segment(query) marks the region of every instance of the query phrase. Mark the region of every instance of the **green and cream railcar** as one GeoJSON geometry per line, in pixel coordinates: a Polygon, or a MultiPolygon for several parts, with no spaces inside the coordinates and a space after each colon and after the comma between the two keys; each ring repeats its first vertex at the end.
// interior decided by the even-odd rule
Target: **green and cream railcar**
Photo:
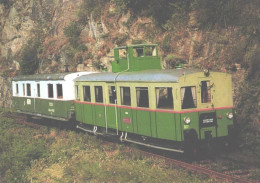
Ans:
{"type": "Polygon", "coordinates": [[[195,143],[206,140],[213,139],[220,139],[228,136],[229,132],[229,128],[233,126],[233,115],[232,88],[231,77],[229,74],[216,72],[203,72],[199,70],[189,69],[176,69],[174,70],[151,70],[134,72],[112,73],[98,73],[79,77],[75,79],[76,97],[75,105],[76,111],[76,120],[82,123],[78,128],[95,133],[121,135],[121,140],[158,148],[165,149],[173,151],[182,152],[186,143],[190,149],[195,143]]]}
{"type": "Polygon", "coordinates": [[[81,75],[90,74],[90,72],[84,72],[70,73],[51,74],[24,75],[18,76],[13,78],[12,83],[13,107],[16,112],[24,113],[30,115],[38,116],[66,121],[70,120],[75,113],[74,106],[75,95],[74,94],[74,84],[73,80],[81,75]]]}

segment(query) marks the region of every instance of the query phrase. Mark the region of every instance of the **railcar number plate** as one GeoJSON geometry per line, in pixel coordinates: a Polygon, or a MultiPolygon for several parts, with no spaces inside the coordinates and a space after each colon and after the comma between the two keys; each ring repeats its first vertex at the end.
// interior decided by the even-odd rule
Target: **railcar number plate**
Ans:
{"type": "Polygon", "coordinates": [[[217,121],[216,118],[216,113],[214,112],[210,112],[212,113],[204,113],[200,114],[199,120],[200,124],[200,128],[205,127],[216,126],[217,121]]]}
{"type": "Polygon", "coordinates": [[[123,123],[130,124],[131,124],[131,118],[123,118],[123,123]]]}

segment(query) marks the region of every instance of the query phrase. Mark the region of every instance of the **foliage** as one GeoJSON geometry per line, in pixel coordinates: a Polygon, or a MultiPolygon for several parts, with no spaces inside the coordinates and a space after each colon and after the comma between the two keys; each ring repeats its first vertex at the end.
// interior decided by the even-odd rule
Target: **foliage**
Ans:
{"type": "Polygon", "coordinates": [[[110,2],[107,0],[84,0],[83,3],[83,4],[78,14],[78,15],[80,22],[86,24],[86,23],[91,16],[94,20],[95,21],[99,21],[101,18],[102,11],[102,7],[103,7],[105,3],[110,2]]]}
{"type": "Polygon", "coordinates": [[[195,9],[196,13],[196,17],[199,24],[199,27],[204,28],[216,26],[222,28],[226,28],[230,26],[237,25],[241,17],[241,10],[244,4],[244,0],[217,0],[219,1],[211,0],[195,0],[193,4],[193,8],[195,9]]]}
{"type": "Polygon", "coordinates": [[[171,52],[172,51],[171,48],[172,50],[171,45],[171,35],[169,34],[165,36],[162,43],[162,46],[161,46],[164,52],[167,53],[171,52]]]}
{"type": "Polygon", "coordinates": [[[117,6],[117,8],[122,10],[123,11],[129,10],[131,11],[133,16],[143,16],[152,17],[156,24],[160,26],[161,26],[165,25],[167,21],[171,19],[173,17],[181,17],[177,15],[182,15],[182,16],[188,12],[189,10],[188,6],[189,8],[190,1],[188,0],[173,0],[175,1],[167,0],[118,0],[114,0],[114,2],[117,6]]]}
{"type": "Polygon", "coordinates": [[[35,39],[30,39],[27,44],[23,47],[21,55],[20,65],[21,69],[21,74],[26,75],[30,74],[34,74],[37,69],[38,69],[39,61],[38,54],[41,44],[39,40],[35,39]]]}
{"type": "Polygon", "coordinates": [[[78,23],[76,22],[72,22],[68,25],[70,26],[65,27],[64,30],[64,35],[67,37],[70,44],[73,48],[77,48],[79,44],[78,45],[79,38],[81,31],[81,29],[78,23]]]}
{"type": "Polygon", "coordinates": [[[260,84],[260,75],[259,71],[260,67],[260,48],[252,50],[246,54],[244,63],[246,68],[247,68],[247,72],[245,80],[243,85],[241,86],[239,103],[237,107],[237,120],[239,127],[241,131],[240,136],[242,139],[242,145],[250,146],[254,148],[260,148],[256,145],[260,143],[260,124],[258,116],[259,114],[259,106],[260,92],[259,88],[260,84]]]}
{"type": "Polygon", "coordinates": [[[169,54],[171,55],[167,55],[165,59],[165,69],[173,69],[177,66],[179,65],[177,64],[181,64],[185,63],[185,61],[179,57],[173,54],[169,54]]]}
{"type": "Polygon", "coordinates": [[[2,4],[6,7],[10,7],[13,3],[13,1],[9,0],[0,0],[0,4],[2,4]]]}
{"type": "Polygon", "coordinates": [[[25,127],[20,126],[14,123],[12,119],[1,117],[0,120],[0,173],[2,182],[12,182],[14,183],[27,182],[28,180],[26,176],[26,171],[30,166],[31,162],[46,156],[48,152],[46,148],[44,139],[38,138],[34,138],[34,133],[29,129],[25,127]]]}

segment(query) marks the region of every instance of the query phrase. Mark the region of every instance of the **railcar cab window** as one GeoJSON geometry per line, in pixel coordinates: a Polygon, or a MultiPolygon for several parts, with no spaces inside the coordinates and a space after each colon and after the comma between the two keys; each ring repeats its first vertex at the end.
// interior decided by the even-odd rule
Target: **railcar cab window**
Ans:
{"type": "Polygon", "coordinates": [[[23,84],[23,96],[25,96],[25,84],[23,84]]]}
{"type": "Polygon", "coordinates": [[[197,107],[197,103],[196,88],[195,86],[189,86],[185,87],[182,87],[181,90],[181,97],[182,109],[196,108],[197,107]]]}
{"type": "Polygon", "coordinates": [[[201,81],[201,86],[200,84],[201,90],[201,103],[210,103],[211,101],[211,90],[210,81],[201,81]]]}
{"type": "Polygon", "coordinates": [[[120,59],[128,57],[127,56],[126,52],[127,54],[127,52],[125,48],[121,49],[118,50],[119,57],[120,59]]]}
{"type": "Polygon", "coordinates": [[[19,87],[17,83],[16,85],[16,95],[20,94],[19,93],[19,87]]]}
{"type": "Polygon", "coordinates": [[[26,86],[27,92],[27,96],[31,96],[31,84],[28,84],[27,82],[26,86]]]}
{"type": "Polygon", "coordinates": [[[144,48],[142,47],[135,47],[137,48],[133,48],[133,56],[136,57],[140,57],[144,56],[144,48]]]}
{"type": "Polygon", "coordinates": [[[121,100],[121,104],[124,105],[131,106],[131,98],[130,91],[130,87],[120,87],[121,100]]]}
{"type": "Polygon", "coordinates": [[[154,46],[147,46],[145,49],[145,55],[148,56],[157,56],[157,54],[156,47],[154,46]]]}
{"type": "Polygon", "coordinates": [[[83,91],[84,99],[83,97],[84,101],[90,102],[91,100],[90,86],[83,86],[83,91]]]}
{"type": "Polygon", "coordinates": [[[75,92],[76,100],[80,100],[79,91],[79,86],[77,85],[75,85],[75,92]]]}
{"type": "Polygon", "coordinates": [[[155,87],[156,99],[156,107],[162,109],[173,109],[173,101],[172,88],[170,87],[157,87],[156,89],[155,87]]]}
{"type": "Polygon", "coordinates": [[[62,84],[58,84],[56,85],[57,91],[57,98],[62,99],[63,97],[63,91],[62,84]]]}
{"type": "Polygon", "coordinates": [[[108,90],[109,94],[109,103],[112,104],[116,104],[116,93],[115,86],[109,86],[108,90]]]}
{"type": "Polygon", "coordinates": [[[54,97],[53,88],[53,84],[48,84],[48,98],[53,98],[54,97]]]}
{"type": "Polygon", "coordinates": [[[96,86],[94,87],[95,89],[95,101],[99,103],[103,103],[103,93],[102,86],[96,86]]]}
{"type": "Polygon", "coordinates": [[[136,89],[136,93],[137,107],[140,107],[149,108],[149,103],[148,88],[146,87],[137,87],[136,89]]]}
{"type": "Polygon", "coordinates": [[[37,97],[40,97],[41,96],[40,91],[40,84],[38,82],[37,87],[37,97]]]}

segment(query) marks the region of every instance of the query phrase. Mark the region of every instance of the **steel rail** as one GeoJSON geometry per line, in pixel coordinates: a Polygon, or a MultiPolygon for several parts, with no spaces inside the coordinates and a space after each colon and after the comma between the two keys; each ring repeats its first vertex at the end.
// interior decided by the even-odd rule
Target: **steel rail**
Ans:
{"type": "Polygon", "coordinates": [[[202,174],[207,175],[215,179],[219,179],[223,180],[227,182],[246,183],[255,183],[254,181],[248,180],[243,179],[237,176],[232,175],[229,175],[212,170],[199,166],[188,163],[181,161],[169,158],[159,155],[151,153],[145,151],[139,150],[140,151],[146,155],[152,157],[154,157],[160,159],[164,159],[166,163],[169,163],[174,165],[178,167],[184,168],[184,169],[196,172],[202,174]]]}

